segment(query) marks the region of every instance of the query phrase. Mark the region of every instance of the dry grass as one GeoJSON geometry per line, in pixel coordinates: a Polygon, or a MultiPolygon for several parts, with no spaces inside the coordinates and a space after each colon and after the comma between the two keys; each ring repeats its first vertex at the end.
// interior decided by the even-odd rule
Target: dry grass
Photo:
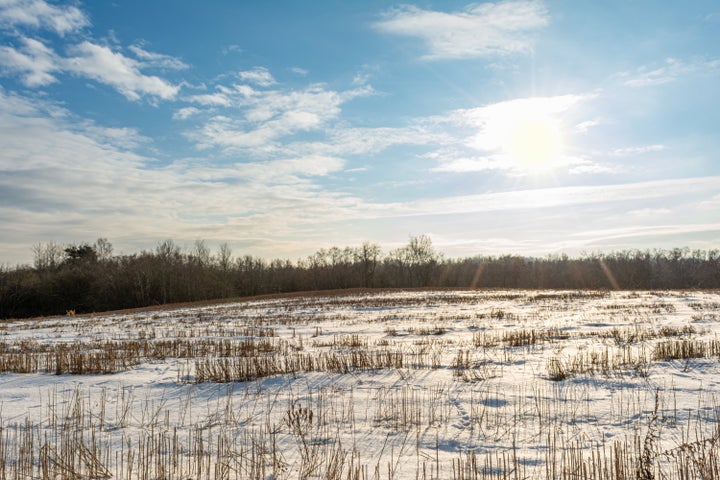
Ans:
{"type": "MultiPolygon", "coordinates": [[[[215,305],[195,311],[161,311],[93,318],[75,316],[32,325],[33,329],[54,332],[23,338],[6,323],[0,345],[0,372],[21,374],[106,375],[175,364],[176,380],[164,388],[184,395],[147,395],[123,386],[56,391],[43,397],[40,417],[9,419],[0,413],[0,479],[83,479],[336,479],[340,480],[421,479],[656,479],[678,480],[720,478],[720,408],[713,397],[699,398],[695,407],[677,406],[674,389],[656,386],[675,360],[720,359],[720,343],[689,323],[658,324],[657,318],[678,314],[676,305],[658,296],[643,306],[628,292],[611,305],[593,306],[594,317],[582,328],[543,322],[555,313],[587,312],[582,303],[607,301],[609,292],[491,292],[483,297],[468,291],[433,292],[424,298],[400,292],[379,297],[360,290],[349,296],[264,298],[256,307],[215,305]],[[104,325],[117,327],[112,339],[92,338],[104,325]],[[600,419],[594,408],[595,401],[611,402],[612,408],[600,419]],[[433,308],[460,305],[457,311],[433,315],[433,308]],[[605,424],[613,427],[613,437],[601,435],[605,424]],[[609,389],[612,399],[594,398],[609,389]],[[519,371],[525,380],[511,383],[519,371]]],[[[697,301],[689,309],[706,315],[714,310],[697,301]]]]}

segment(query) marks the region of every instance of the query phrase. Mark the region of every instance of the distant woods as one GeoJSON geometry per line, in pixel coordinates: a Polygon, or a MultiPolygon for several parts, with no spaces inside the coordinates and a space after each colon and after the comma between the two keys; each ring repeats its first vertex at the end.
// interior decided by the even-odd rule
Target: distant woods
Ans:
{"type": "Polygon", "coordinates": [[[114,310],[170,303],[230,298],[272,293],[352,288],[461,287],[479,288],[570,289],[720,289],[720,252],[683,249],[644,251],[633,250],[604,254],[592,254],[574,258],[563,255],[534,258],[509,255],[446,259],[435,250],[429,236],[411,236],[407,245],[384,254],[378,244],[368,243],[355,247],[321,249],[312,255],[294,262],[286,259],[267,260],[249,255],[236,255],[226,243],[213,252],[204,241],[197,241],[191,249],[183,249],[171,240],[162,241],[154,250],[128,255],[113,255],[113,245],[102,237],[93,243],[63,245],[52,242],[38,244],[33,247],[34,262],[32,266],[0,267],[0,318],[8,318],[114,310]]]}

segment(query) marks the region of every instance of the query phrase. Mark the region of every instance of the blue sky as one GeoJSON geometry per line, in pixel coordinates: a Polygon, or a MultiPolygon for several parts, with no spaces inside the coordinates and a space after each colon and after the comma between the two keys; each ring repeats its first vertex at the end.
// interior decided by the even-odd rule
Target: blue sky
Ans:
{"type": "Polygon", "coordinates": [[[528,255],[679,247],[720,248],[720,7],[717,2],[595,1],[414,2],[366,1],[268,2],[188,1],[55,2],[48,0],[0,0],[0,264],[31,262],[33,243],[52,241],[66,243],[109,238],[118,254],[150,249],[167,237],[190,249],[197,239],[214,248],[226,241],[235,253],[296,259],[322,248],[377,242],[387,251],[406,243],[409,235],[428,234],[438,249],[450,257],[508,253],[528,255]]]}

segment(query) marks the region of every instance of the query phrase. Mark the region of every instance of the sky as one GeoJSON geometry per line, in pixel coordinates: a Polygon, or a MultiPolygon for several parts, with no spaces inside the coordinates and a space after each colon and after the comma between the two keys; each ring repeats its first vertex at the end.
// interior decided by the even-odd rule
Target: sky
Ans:
{"type": "Polygon", "coordinates": [[[142,0],[102,1],[0,0],[0,265],[32,263],[32,245],[51,241],[64,244],[109,239],[118,254],[150,250],[167,238],[189,250],[200,239],[213,249],[226,242],[236,255],[297,259],[332,246],[357,246],[366,241],[380,244],[385,252],[406,244],[410,236],[427,235],[446,257],[512,254],[536,256],[680,247],[720,249],[720,5],[716,0],[683,2],[528,0],[468,3],[455,1],[232,1],[142,0]]]}

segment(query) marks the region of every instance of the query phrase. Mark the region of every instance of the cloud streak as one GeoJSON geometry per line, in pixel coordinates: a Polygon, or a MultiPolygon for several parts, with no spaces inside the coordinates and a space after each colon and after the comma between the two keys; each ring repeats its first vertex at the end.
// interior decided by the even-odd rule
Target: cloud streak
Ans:
{"type": "MultiPolygon", "coordinates": [[[[227,109],[221,114],[212,116],[199,127],[184,133],[188,138],[196,143],[199,149],[218,148],[227,153],[242,151],[255,155],[266,155],[272,152],[279,153],[283,150],[278,140],[298,133],[315,131],[327,128],[331,122],[337,119],[341,112],[341,105],[355,98],[373,94],[372,87],[365,86],[343,91],[331,90],[320,84],[314,84],[302,89],[270,89],[256,90],[246,85],[237,84],[229,86],[219,86],[215,93],[195,95],[187,97],[188,101],[204,107],[223,107],[227,109]]],[[[265,78],[264,73],[259,77],[260,81],[267,83],[265,78]]]]}
{"type": "MultiPolygon", "coordinates": [[[[0,92],[0,172],[0,191],[3,197],[0,208],[0,219],[8,220],[8,228],[4,230],[4,245],[24,243],[25,250],[34,242],[49,239],[68,242],[99,235],[111,237],[127,248],[147,248],[143,243],[169,237],[188,242],[201,235],[209,240],[276,239],[284,235],[293,236],[306,226],[348,217],[359,202],[348,195],[322,190],[314,180],[340,171],[345,163],[343,159],[326,156],[291,157],[259,162],[212,164],[205,161],[179,160],[163,167],[157,167],[155,159],[136,154],[131,150],[150,141],[131,129],[110,129],[82,123],[72,123],[67,117],[50,115],[42,103],[0,92]]],[[[22,252],[5,252],[21,256],[22,252]]]]}
{"type": "Polygon", "coordinates": [[[129,50],[142,62],[142,67],[152,67],[171,70],[184,70],[189,68],[189,66],[181,60],[175,57],[168,55],[154,52],[150,52],[137,45],[129,46],[129,50]]]}
{"type": "Polygon", "coordinates": [[[0,47],[0,65],[7,73],[20,75],[22,82],[29,87],[42,87],[58,81],[57,75],[67,73],[86,78],[111,86],[128,99],[134,101],[140,100],[144,96],[166,100],[173,100],[177,95],[181,87],[156,76],[142,74],[141,70],[145,65],[141,62],[114,51],[109,48],[86,41],[68,48],[69,56],[63,58],[41,42],[32,38],[22,37],[21,41],[23,45],[20,49],[6,46],[0,47]]]}
{"type": "Polygon", "coordinates": [[[662,66],[656,67],[641,66],[635,72],[623,72],[619,74],[621,78],[626,78],[624,85],[635,88],[655,86],[672,83],[688,75],[705,74],[718,74],[720,71],[720,59],[694,59],[690,61],[674,58],[667,58],[664,62],[662,66]]]}
{"type": "Polygon", "coordinates": [[[6,75],[17,75],[25,86],[32,88],[44,87],[60,81],[60,75],[68,74],[97,81],[115,89],[129,100],[137,101],[144,97],[149,97],[154,100],[173,100],[177,95],[181,87],[155,75],[146,75],[141,71],[146,68],[157,68],[167,70],[182,70],[189,67],[183,62],[172,56],[148,51],[138,44],[128,48],[135,58],[126,55],[120,51],[95,43],[89,37],[80,43],[66,42],[66,55],[57,52],[45,42],[16,30],[17,26],[62,35],[78,32],[90,23],[84,13],[74,6],[53,6],[42,0],[1,0],[0,5],[0,27],[4,27],[17,44],[0,46],[0,72],[6,75]]]}
{"type": "MultiPolygon", "coordinates": [[[[148,247],[147,243],[170,237],[189,243],[198,238],[244,246],[255,254],[275,257],[318,248],[330,241],[341,241],[333,232],[364,228],[357,234],[368,238],[377,227],[386,236],[404,237],[421,218],[423,224],[438,228],[434,218],[467,226],[468,222],[497,222],[486,233],[487,249],[493,238],[500,239],[497,248],[507,252],[507,246],[548,251],[549,240],[565,246],[594,245],[612,238],[597,211],[613,212],[618,204],[631,211],[646,209],[662,212],[665,204],[688,203],[690,211],[699,211],[691,206],[707,202],[703,216],[715,218],[716,204],[707,204],[720,195],[720,177],[695,178],[623,184],[532,189],[470,195],[452,195],[408,201],[372,201],[322,186],[322,178],[343,175],[348,162],[341,156],[314,153],[315,147],[291,156],[278,153],[268,160],[212,163],[205,159],[184,159],[162,166],[132,150],[151,142],[132,129],[104,128],[88,123],[73,123],[53,106],[0,91],[0,164],[1,220],[7,221],[5,245],[16,245],[27,250],[34,241],[51,240],[72,242],[100,235],[110,237],[119,249],[137,250],[148,247]],[[573,236],[578,231],[566,221],[568,212],[596,212],[586,231],[599,233],[573,236]],[[522,240],[537,231],[542,246],[522,240]]],[[[415,141],[423,135],[421,130],[406,129],[384,131],[385,141],[378,145],[358,145],[348,148],[355,151],[373,151],[398,142],[415,141]]],[[[695,231],[711,231],[715,222],[696,217],[686,219],[695,231]]],[[[340,143],[372,135],[370,131],[349,129],[340,143]]],[[[672,213],[662,213],[668,217],[663,225],[682,224],[672,213]]],[[[462,240],[464,234],[447,232],[450,243],[462,240]]],[[[682,229],[657,231],[671,236],[682,229]]],[[[28,253],[7,252],[20,258],[28,253]]],[[[638,223],[637,215],[626,221],[638,223]]]]}
{"type": "Polygon", "coordinates": [[[468,6],[463,12],[449,13],[422,9],[414,6],[405,6],[386,13],[375,25],[378,30],[390,34],[421,39],[425,45],[428,52],[422,57],[427,60],[456,59],[497,56],[518,53],[526,53],[531,50],[533,43],[532,33],[549,24],[549,16],[547,10],[540,1],[506,1],[495,3],[486,3],[468,6]]]}
{"type": "Polygon", "coordinates": [[[238,77],[241,81],[255,84],[262,87],[268,87],[276,84],[277,83],[266,67],[254,67],[253,69],[246,71],[242,71],[237,74],[238,77]]]}
{"type": "Polygon", "coordinates": [[[448,213],[494,212],[516,210],[553,208],[557,207],[568,208],[578,205],[632,202],[692,195],[711,195],[720,191],[720,177],[698,177],[698,178],[663,180],[610,185],[565,187],[513,191],[421,200],[391,207],[387,211],[393,215],[426,215],[448,213]]]}
{"type": "Polygon", "coordinates": [[[58,79],[52,74],[62,69],[59,65],[59,60],[54,51],[39,41],[31,38],[24,37],[20,39],[23,46],[19,49],[6,46],[0,46],[0,65],[7,73],[20,75],[23,83],[29,87],[40,87],[55,83],[58,79]]]}
{"type": "Polygon", "coordinates": [[[89,25],[90,21],[84,13],[75,6],[54,6],[42,0],[3,0],[0,4],[0,25],[6,28],[13,27],[28,27],[34,29],[48,29],[60,35],[76,32],[89,25]]]}
{"type": "Polygon", "coordinates": [[[71,48],[70,51],[72,56],[64,60],[65,69],[72,73],[86,77],[111,86],[130,100],[138,101],[144,94],[166,100],[174,99],[180,88],[156,76],[143,75],[140,71],[141,66],[139,62],[112,50],[108,47],[97,45],[86,41],[71,48]]]}

